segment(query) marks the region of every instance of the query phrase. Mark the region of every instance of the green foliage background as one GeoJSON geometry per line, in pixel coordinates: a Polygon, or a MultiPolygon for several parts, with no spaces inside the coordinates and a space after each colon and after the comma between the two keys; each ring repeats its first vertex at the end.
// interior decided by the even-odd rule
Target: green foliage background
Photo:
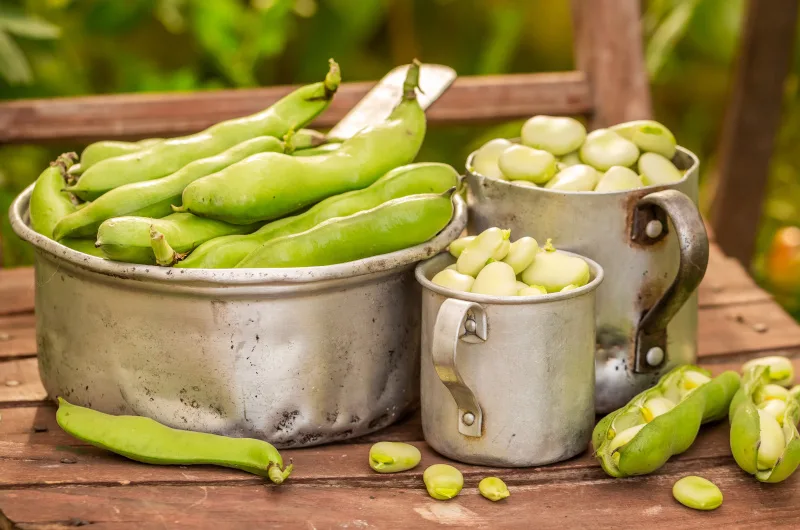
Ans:
{"type": "MultiPolygon", "coordinates": [[[[573,69],[569,0],[4,0],[0,5],[0,99],[39,98],[125,92],[193,91],[316,81],[324,74],[328,56],[340,62],[346,82],[381,78],[388,70],[417,56],[423,61],[451,65],[461,76],[573,69]]],[[[644,24],[647,42],[647,65],[652,79],[656,118],[672,128],[681,143],[700,155],[703,165],[703,207],[713,199],[715,153],[742,22],[744,0],[650,0],[645,3],[644,24]]],[[[800,107],[798,99],[799,60],[786,89],[784,120],[770,176],[770,191],[759,241],[760,257],[778,226],[800,225],[800,159],[795,147],[800,139],[800,107]]],[[[0,208],[4,213],[13,197],[35,178],[48,161],[64,150],[80,150],[83,145],[0,145],[0,208]]],[[[420,158],[448,162],[460,168],[468,153],[488,138],[517,135],[521,121],[481,126],[432,128],[420,158]]],[[[4,267],[31,263],[31,250],[12,234],[4,215],[2,230],[4,267]]],[[[798,308],[800,296],[784,297],[788,305],[798,308]]],[[[753,270],[760,275],[760,260],[757,256],[753,270]]]]}

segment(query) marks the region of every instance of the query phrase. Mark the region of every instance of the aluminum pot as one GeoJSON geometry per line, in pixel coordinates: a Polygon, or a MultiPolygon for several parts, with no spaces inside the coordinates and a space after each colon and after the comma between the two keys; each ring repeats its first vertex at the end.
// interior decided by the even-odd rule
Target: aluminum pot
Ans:
{"type": "Polygon", "coordinates": [[[455,261],[448,253],[418,264],[416,271],[417,281],[423,286],[422,309],[421,411],[425,441],[443,455],[467,463],[508,467],[522,467],[548,464],[569,458],[586,450],[595,421],[594,391],[595,309],[595,291],[603,279],[603,270],[594,262],[588,259],[592,279],[587,285],[571,291],[536,297],[500,297],[454,291],[430,282],[434,275],[455,261]]]}
{"type": "Polygon", "coordinates": [[[264,439],[280,447],[310,446],[360,436],[392,424],[418,397],[420,322],[419,318],[420,290],[413,277],[414,264],[442,250],[466,228],[466,205],[460,197],[454,197],[455,215],[449,225],[431,241],[406,250],[343,264],[310,268],[205,270],[164,268],[107,261],[73,251],[32,231],[26,221],[32,185],[15,200],[9,213],[14,232],[35,246],[36,314],[37,341],[40,375],[49,395],[109,413],[143,415],[177,428],[264,439]]]}
{"type": "Polygon", "coordinates": [[[551,237],[557,248],[569,250],[593,259],[604,267],[606,277],[597,294],[598,308],[596,366],[596,404],[598,413],[608,412],[625,404],[633,395],[654,384],[661,375],[678,364],[691,363],[696,359],[697,305],[696,289],[704,275],[708,260],[708,241],[704,225],[696,206],[698,191],[698,159],[689,151],[679,148],[672,162],[686,171],[682,180],[673,184],[619,192],[568,192],[521,186],[470,172],[471,156],[467,163],[467,179],[469,186],[470,231],[476,233],[492,226],[510,228],[513,234],[531,235],[541,241],[551,237]]]}

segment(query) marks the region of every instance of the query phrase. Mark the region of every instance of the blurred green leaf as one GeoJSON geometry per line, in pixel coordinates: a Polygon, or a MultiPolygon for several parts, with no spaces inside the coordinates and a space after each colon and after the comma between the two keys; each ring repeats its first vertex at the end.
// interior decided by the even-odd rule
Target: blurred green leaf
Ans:
{"type": "Polygon", "coordinates": [[[22,51],[6,32],[0,30],[0,74],[10,85],[29,84],[32,82],[32,75],[30,66],[25,56],[22,51]]]}
{"type": "Polygon", "coordinates": [[[54,39],[60,37],[60,29],[56,26],[37,17],[28,16],[7,12],[0,11],[0,28],[10,34],[30,39],[45,40],[54,39]]]}
{"type": "Polygon", "coordinates": [[[698,4],[698,0],[684,0],[665,16],[655,28],[652,35],[646,46],[645,55],[646,66],[651,79],[657,78],[665,64],[671,56],[677,44],[689,28],[689,23],[698,4]]]}
{"type": "Polygon", "coordinates": [[[502,3],[489,11],[490,29],[490,35],[479,58],[476,74],[481,75],[501,73],[507,72],[510,63],[514,57],[514,53],[519,43],[523,26],[525,21],[523,12],[520,5],[502,3]]]}

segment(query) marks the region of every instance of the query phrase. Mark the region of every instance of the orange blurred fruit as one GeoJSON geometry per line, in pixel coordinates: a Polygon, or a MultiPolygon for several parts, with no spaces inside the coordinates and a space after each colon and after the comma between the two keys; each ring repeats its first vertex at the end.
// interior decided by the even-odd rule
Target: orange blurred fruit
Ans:
{"type": "Polygon", "coordinates": [[[774,236],[767,254],[765,272],[770,283],[780,290],[787,292],[800,292],[800,228],[795,226],[787,226],[778,230],[774,236]]]}

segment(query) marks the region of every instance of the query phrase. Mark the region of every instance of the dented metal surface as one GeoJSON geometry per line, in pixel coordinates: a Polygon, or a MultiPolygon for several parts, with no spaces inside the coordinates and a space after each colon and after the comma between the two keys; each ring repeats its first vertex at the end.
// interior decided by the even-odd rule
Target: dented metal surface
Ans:
{"type": "Polygon", "coordinates": [[[172,427],[264,439],[280,447],[310,446],[359,436],[392,424],[418,397],[420,322],[420,289],[413,276],[414,264],[443,250],[466,226],[466,206],[461,198],[455,198],[456,213],[450,224],[429,243],[399,252],[339,265],[293,269],[189,270],[117,263],[77,253],[32,231],[26,223],[30,187],[13,203],[9,217],[16,233],[35,246],[37,344],[41,378],[51,398],[60,395],[74,403],[110,413],[145,415],[172,427]]]}
{"type": "Polygon", "coordinates": [[[594,393],[595,317],[595,292],[603,280],[603,271],[599,265],[588,259],[592,281],[587,285],[571,291],[539,297],[500,297],[458,292],[433,284],[429,279],[455,260],[448,253],[418,264],[416,271],[417,281],[423,286],[422,309],[421,410],[425,441],[442,455],[468,463],[508,467],[542,465],[563,460],[585,451],[591,435],[595,419],[594,393]]]}
{"type": "Polygon", "coordinates": [[[655,382],[659,376],[678,364],[693,362],[696,357],[697,315],[697,297],[695,288],[705,269],[702,263],[703,249],[707,260],[708,244],[705,230],[696,208],[698,189],[698,159],[687,150],[679,148],[673,162],[687,173],[682,180],[672,185],[650,187],[624,192],[594,193],[562,192],[541,188],[524,187],[466,171],[469,186],[470,232],[478,232],[492,226],[510,228],[514,239],[528,234],[541,242],[551,237],[555,246],[590,257],[605,268],[606,278],[597,293],[598,307],[596,369],[597,376],[596,401],[598,412],[607,412],[623,405],[634,395],[655,382]],[[643,355],[637,356],[636,340],[642,319],[656,304],[669,308],[670,320],[661,312],[661,317],[650,322],[654,331],[666,330],[661,335],[653,334],[652,339],[666,342],[664,360],[651,366],[642,363],[643,355]],[[684,262],[697,264],[693,274],[683,276],[679,285],[670,290],[680,266],[682,248],[684,262]],[[675,190],[682,195],[662,204],[646,199],[663,190],[675,190]],[[660,219],[664,229],[654,238],[646,235],[647,222],[660,219]],[[673,220],[676,216],[681,216],[677,228],[673,220]],[[669,299],[659,303],[666,292],[669,299]]]}

